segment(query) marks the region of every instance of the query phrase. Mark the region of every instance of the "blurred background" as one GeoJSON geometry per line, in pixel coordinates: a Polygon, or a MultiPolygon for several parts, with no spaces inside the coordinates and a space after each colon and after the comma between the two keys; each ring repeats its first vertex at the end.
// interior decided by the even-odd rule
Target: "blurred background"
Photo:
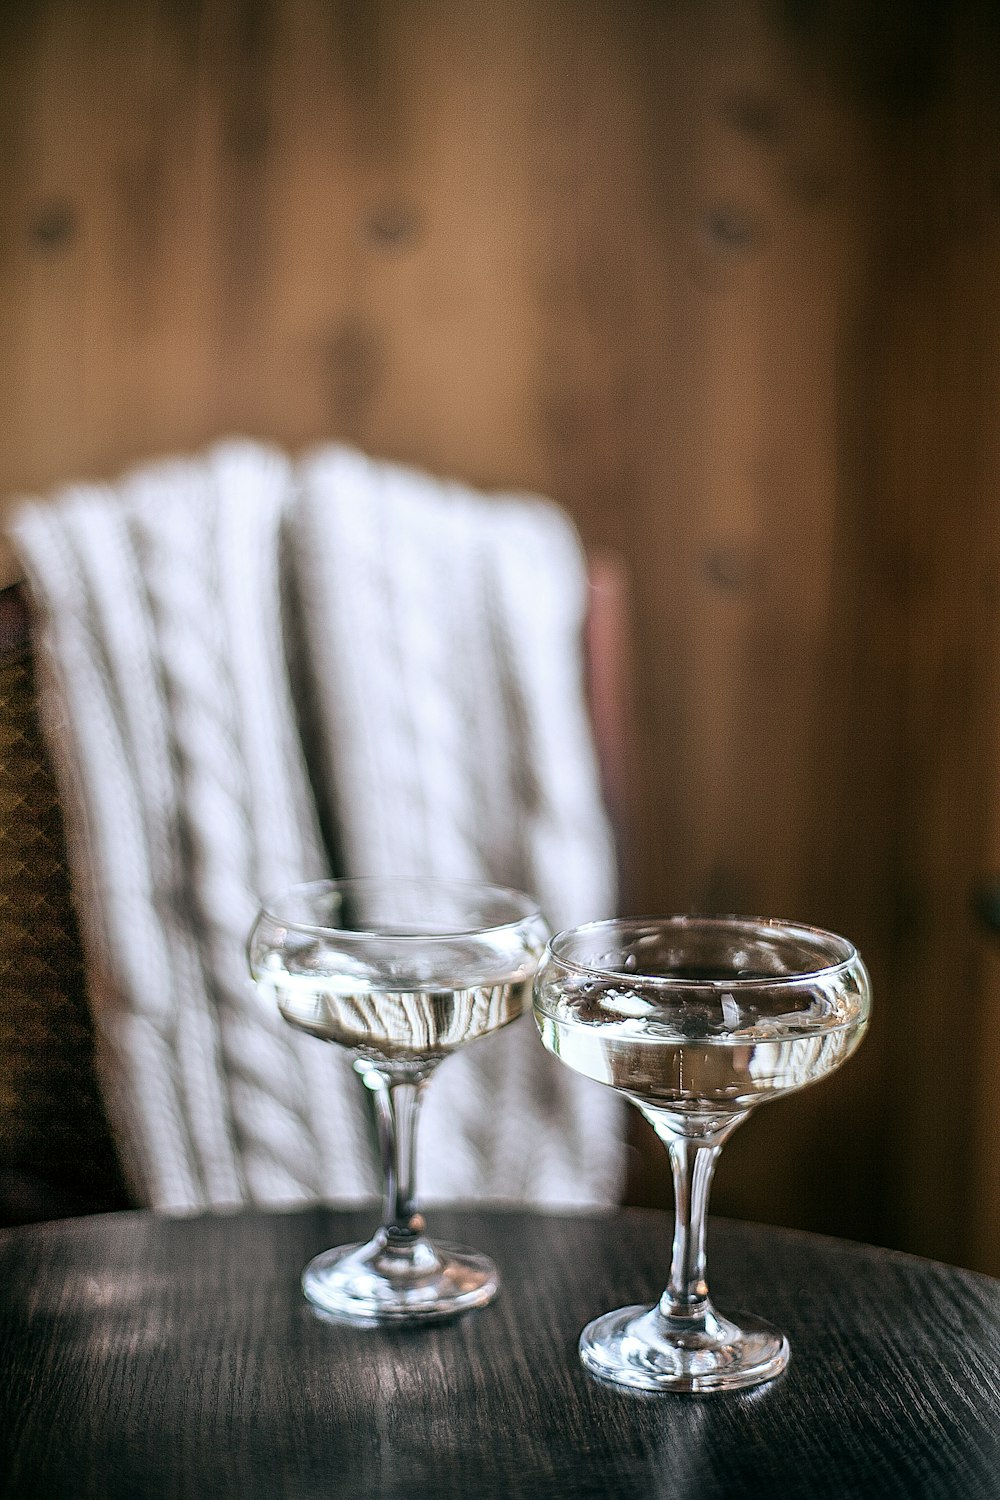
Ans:
{"type": "MultiPolygon", "coordinates": [[[[852,935],[874,974],[878,1018],[857,1060],[819,1088],[759,1112],[722,1154],[713,1210],[889,1244],[1000,1274],[1000,944],[977,910],[977,896],[1000,869],[1000,82],[1000,25],[989,0],[674,0],[3,0],[0,20],[0,492],[10,497],[240,432],[295,448],[330,437],[481,485],[538,489],[564,504],[593,552],[612,550],[626,570],[631,648],[629,782],[622,902],[627,910],[741,910],[799,918],[852,935]]],[[[633,1164],[632,1201],[670,1202],[659,1150],[633,1164]]]]}

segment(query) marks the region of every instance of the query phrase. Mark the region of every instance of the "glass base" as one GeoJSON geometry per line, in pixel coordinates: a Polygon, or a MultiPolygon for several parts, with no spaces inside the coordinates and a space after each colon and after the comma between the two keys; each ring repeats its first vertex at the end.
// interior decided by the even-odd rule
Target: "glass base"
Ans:
{"type": "Polygon", "coordinates": [[[423,1323],[442,1320],[491,1302],[499,1288],[497,1268],[488,1257],[463,1247],[433,1243],[423,1235],[396,1241],[382,1228],[369,1243],[332,1248],[313,1259],[302,1274],[302,1288],[307,1298],[326,1315],[356,1324],[423,1323]]]}
{"type": "Polygon", "coordinates": [[[632,1306],[604,1315],[587,1325],[579,1340],[579,1353],[585,1368],[600,1380],[640,1390],[698,1393],[745,1388],[770,1380],[786,1369],[790,1356],[789,1344],[780,1331],[760,1319],[745,1317],[738,1326],[709,1309],[704,1316],[693,1323],[666,1318],[657,1307],[632,1306]]]}

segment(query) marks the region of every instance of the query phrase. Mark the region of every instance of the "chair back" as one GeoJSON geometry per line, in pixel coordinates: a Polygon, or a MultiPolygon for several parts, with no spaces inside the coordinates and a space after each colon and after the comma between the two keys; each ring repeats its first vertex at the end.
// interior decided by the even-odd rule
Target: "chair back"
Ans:
{"type": "MultiPolygon", "coordinates": [[[[129,1197],[101,1100],[94,1068],[94,1033],[87,1002],[84,964],[72,897],[65,836],[55,775],[39,722],[27,592],[22,582],[0,589],[0,1057],[0,1225],[129,1207],[129,1197]]],[[[628,666],[627,585],[619,559],[604,553],[591,559],[586,649],[589,701],[604,791],[618,843],[620,869],[628,878],[634,791],[628,666]]]]}

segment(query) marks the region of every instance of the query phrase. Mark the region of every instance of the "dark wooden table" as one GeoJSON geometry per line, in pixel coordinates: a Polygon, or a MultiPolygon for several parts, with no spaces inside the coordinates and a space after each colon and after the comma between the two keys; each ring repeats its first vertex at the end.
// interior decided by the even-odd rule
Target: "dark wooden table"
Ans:
{"type": "Polygon", "coordinates": [[[779,1323],[792,1339],[793,1361],[784,1377],[753,1392],[695,1397],[626,1394],[594,1383],[577,1363],[576,1340],[583,1323],[602,1310],[657,1296],[665,1276],[670,1226],[661,1214],[637,1211],[581,1218],[493,1212],[431,1212],[431,1230],[489,1250],[501,1266],[505,1289],[493,1306],[447,1325],[413,1331],[348,1328],[321,1321],[302,1299],[297,1282],[303,1262],[319,1249],[368,1234],[373,1216],[316,1210],[287,1214],[244,1214],[173,1221],[150,1214],[119,1214],[4,1231],[0,1236],[0,1493],[7,1497],[283,1497],[349,1500],[353,1497],[504,1497],[649,1497],[674,1500],[767,1496],[770,1500],[1000,1496],[1000,1282],[918,1259],[820,1237],[715,1220],[709,1246],[713,1292],[722,1309],[751,1309],[779,1323]]]}

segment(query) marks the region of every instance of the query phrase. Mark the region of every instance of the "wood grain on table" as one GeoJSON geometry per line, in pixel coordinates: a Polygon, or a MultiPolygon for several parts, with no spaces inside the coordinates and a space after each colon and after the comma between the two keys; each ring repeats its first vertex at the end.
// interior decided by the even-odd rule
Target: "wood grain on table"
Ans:
{"type": "Polygon", "coordinates": [[[709,1266],[714,1296],[724,1310],[750,1309],[782,1325],[792,1341],[792,1366],[782,1378],[755,1391],[700,1397],[634,1395],[598,1385],[579,1366],[575,1345],[584,1322],[611,1307],[655,1298],[666,1274],[671,1226],[664,1215],[648,1211],[586,1216],[431,1211],[431,1233],[485,1248],[500,1264],[504,1291],[492,1306],[445,1325],[417,1330],[358,1328],[324,1322],[305,1302],[297,1284],[304,1261],[321,1249],[370,1234],[375,1214],[318,1209],[278,1215],[247,1213],[179,1220],[132,1212],[9,1230],[0,1235],[0,1492],[9,1497],[285,1496],[383,1500],[648,1496],[702,1500],[774,1497],[988,1500],[1000,1493],[1000,1283],[976,1274],[857,1244],[720,1220],[710,1225],[709,1266]]]}

